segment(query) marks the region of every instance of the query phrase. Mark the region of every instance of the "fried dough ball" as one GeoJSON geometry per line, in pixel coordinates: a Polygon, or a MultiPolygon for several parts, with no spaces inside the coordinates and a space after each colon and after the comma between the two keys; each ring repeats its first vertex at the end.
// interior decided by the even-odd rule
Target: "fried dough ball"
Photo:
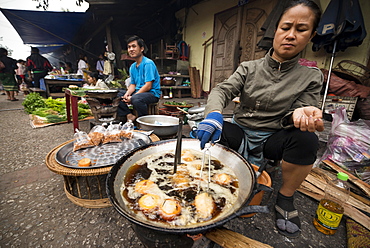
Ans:
{"type": "Polygon", "coordinates": [[[135,191],[141,194],[145,194],[150,192],[149,191],[155,187],[156,185],[153,181],[149,180],[143,180],[137,183],[136,183],[135,187],[135,191]]]}
{"type": "Polygon", "coordinates": [[[233,181],[233,177],[231,175],[224,173],[219,173],[221,174],[217,174],[213,176],[213,181],[220,185],[228,185],[232,183],[233,181]]]}
{"type": "Polygon", "coordinates": [[[211,218],[216,206],[212,196],[207,193],[201,193],[195,197],[194,204],[196,208],[196,212],[199,219],[206,220],[210,219],[211,218]]]}
{"type": "Polygon", "coordinates": [[[167,199],[160,205],[159,212],[160,216],[165,220],[172,220],[181,213],[181,206],[179,202],[177,200],[173,199],[167,199]]]}
{"type": "Polygon", "coordinates": [[[195,159],[195,155],[193,154],[189,151],[188,150],[184,150],[181,155],[182,156],[182,160],[189,162],[194,161],[195,159]]]}
{"type": "Polygon", "coordinates": [[[171,181],[174,187],[177,188],[185,188],[189,187],[189,178],[186,173],[179,171],[172,176],[171,181]]]}
{"type": "Polygon", "coordinates": [[[151,194],[147,194],[145,195],[144,195],[139,199],[138,204],[141,210],[142,210],[145,212],[150,212],[156,209],[160,203],[160,197],[157,195],[151,194]]]}

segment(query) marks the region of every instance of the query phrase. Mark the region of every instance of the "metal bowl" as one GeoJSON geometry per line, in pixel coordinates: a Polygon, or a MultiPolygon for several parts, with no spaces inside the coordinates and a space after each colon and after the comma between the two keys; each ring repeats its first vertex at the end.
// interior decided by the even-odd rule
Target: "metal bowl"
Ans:
{"type": "Polygon", "coordinates": [[[136,119],[136,120],[139,125],[141,129],[148,131],[153,130],[154,134],[158,136],[170,136],[176,134],[178,130],[179,124],[179,118],[170,116],[162,115],[145,115],[147,116],[142,116],[136,119]]]}

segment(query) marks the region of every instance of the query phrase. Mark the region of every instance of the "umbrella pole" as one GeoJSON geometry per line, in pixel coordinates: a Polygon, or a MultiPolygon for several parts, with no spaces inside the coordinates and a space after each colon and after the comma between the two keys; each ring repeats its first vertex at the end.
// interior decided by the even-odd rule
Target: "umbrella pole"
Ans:
{"type": "Polygon", "coordinates": [[[337,43],[337,40],[335,40],[334,43],[333,50],[330,63],[329,70],[328,74],[327,79],[325,90],[322,102],[322,106],[321,109],[324,114],[325,103],[329,86],[330,80],[332,69],[333,64],[335,56],[337,43]]]}

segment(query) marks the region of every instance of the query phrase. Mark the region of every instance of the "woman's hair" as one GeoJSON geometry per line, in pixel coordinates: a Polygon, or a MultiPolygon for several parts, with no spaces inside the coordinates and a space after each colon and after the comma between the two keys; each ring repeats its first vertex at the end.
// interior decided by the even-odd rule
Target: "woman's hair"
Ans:
{"type": "Polygon", "coordinates": [[[320,21],[321,15],[321,11],[319,7],[314,1],[310,0],[294,0],[290,1],[283,11],[278,20],[276,24],[276,30],[278,26],[283,15],[290,9],[298,5],[302,5],[307,7],[311,9],[311,10],[314,14],[315,18],[313,24],[313,31],[311,32],[315,32],[317,28],[320,21]]]}
{"type": "Polygon", "coordinates": [[[127,44],[129,44],[131,42],[136,40],[139,46],[140,47],[144,47],[145,49],[145,43],[143,39],[138,36],[134,35],[127,39],[127,44]]]}
{"type": "Polygon", "coordinates": [[[6,49],[1,47],[0,50],[0,56],[6,56],[8,52],[6,49]]]}
{"type": "Polygon", "coordinates": [[[89,74],[90,77],[97,79],[96,80],[100,79],[99,72],[95,71],[91,72],[89,74]]]}

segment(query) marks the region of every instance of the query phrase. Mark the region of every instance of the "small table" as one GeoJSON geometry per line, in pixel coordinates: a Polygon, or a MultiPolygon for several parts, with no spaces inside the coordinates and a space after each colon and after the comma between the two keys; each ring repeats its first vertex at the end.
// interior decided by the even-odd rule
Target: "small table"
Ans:
{"type": "Polygon", "coordinates": [[[71,123],[71,109],[72,111],[72,115],[73,129],[75,133],[77,128],[79,128],[78,117],[78,96],[74,96],[69,89],[65,89],[66,106],[67,122],[70,123],[71,123]],[[72,109],[71,107],[72,105],[72,109]]]}
{"type": "MultiPolygon", "coordinates": [[[[64,179],[64,191],[68,199],[70,200],[75,204],[87,208],[103,208],[111,206],[109,199],[106,195],[105,182],[106,177],[113,166],[98,168],[85,169],[71,168],[63,166],[57,162],[55,158],[58,150],[68,143],[73,142],[72,139],[53,148],[47,155],[45,161],[47,168],[53,172],[62,175],[64,179]]],[[[151,134],[150,138],[153,142],[161,140],[155,134],[151,134]]]]}
{"type": "Polygon", "coordinates": [[[58,98],[59,97],[63,97],[63,93],[50,93],[50,87],[51,85],[58,86],[68,87],[70,85],[81,85],[85,82],[81,79],[64,79],[66,80],[60,79],[44,79],[46,91],[46,96],[48,97],[50,96],[58,98]]]}
{"type": "Polygon", "coordinates": [[[85,169],[77,169],[66,167],[61,165],[56,161],[55,157],[59,149],[65,145],[74,141],[70,140],[54,148],[47,154],[46,159],[46,167],[53,172],[64,176],[64,190],[67,197],[69,199],[75,204],[87,208],[102,208],[111,206],[108,198],[103,196],[105,191],[104,184],[102,188],[101,181],[99,176],[103,175],[107,175],[110,170],[113,166],[99,168],[85,169]],[[98,188],[97,189],[99,197],[93,197],[91,192],[92,180],[96,180],[96,185],[93,186],[98,188]],[[88,195],[88,199],[84,199],[82,195],[82,190],[86,190],[88,195]],[[76,186],[76,191],[73,187],[74,183],[76,186]],[[83,181],[78,179],[83,176],[83,181]]]}

